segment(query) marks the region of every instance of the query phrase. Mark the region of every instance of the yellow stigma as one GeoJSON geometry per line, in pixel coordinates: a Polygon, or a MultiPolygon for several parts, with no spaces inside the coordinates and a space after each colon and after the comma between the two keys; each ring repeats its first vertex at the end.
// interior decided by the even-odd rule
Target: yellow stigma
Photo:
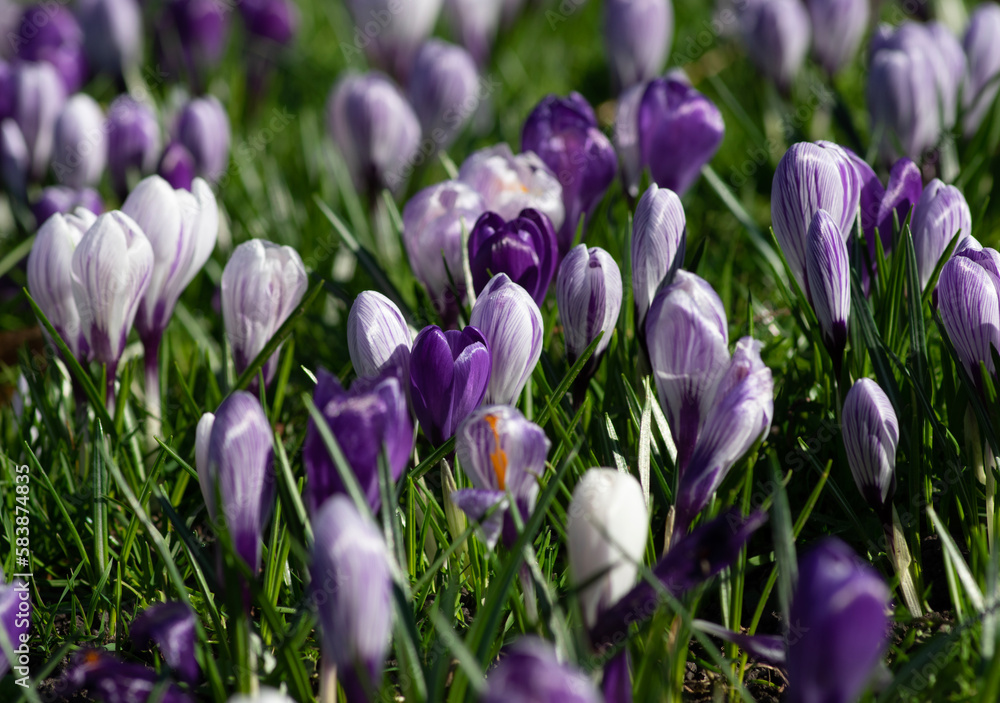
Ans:
{"type": "Polygon", "coordinates": [[[490,454],[490,458],[493,468],[498,480],[498,486],[500,490],[505,490],[505,478],[507,467],[507,459],[506,454],[500,445],[500,437],[497,427],[498,417],[494,415],[486,415],[485,420],[489,425],[493,433],[495,441],[496,447],[495,451],[490,454]]]}

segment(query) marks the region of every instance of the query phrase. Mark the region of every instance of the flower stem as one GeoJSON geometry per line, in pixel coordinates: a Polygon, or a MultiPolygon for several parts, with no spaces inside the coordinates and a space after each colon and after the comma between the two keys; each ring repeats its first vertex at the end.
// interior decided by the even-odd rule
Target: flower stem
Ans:
{"type": "Polygon", "coordinates": [[[337,703],[337,668],[329,654],[324,653],[322,657],[322,668],[320,676],[320,691],[318,703],[337,703]]]}
{"type": "Polygon", "coordinates": [[[159,369],[159,339],[144,344],[145,380],[146,407],[147,415],[145,427],[148,448],[155,448],[156,444],[155,438],[161,434],[161,399],[159,369]]]}
{"type": "Polygon", "coordinates": [[[117,362],[112,363],[108,363],[106,367],[106,409],[109,415],[113,418],[115,414],[115,381],[117,369],[117,362]]]}

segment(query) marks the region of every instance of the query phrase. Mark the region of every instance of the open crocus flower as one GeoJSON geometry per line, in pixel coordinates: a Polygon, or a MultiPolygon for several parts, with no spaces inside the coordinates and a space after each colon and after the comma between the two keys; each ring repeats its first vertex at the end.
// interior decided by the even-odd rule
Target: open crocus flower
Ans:
{"type": "Polygon", "coordinates": [[[551,644],[535,637],[522,637],[509,649],[496,667],[486,677],[486,691],[480,703],[600,703],[602,698],[587,675],[582,671],[561,662],[551,644]]]}
{"type": "Polygon", "coordinates": [[[503,273],[527,291],[538,306],[542,305],[556,269],[558,250],[555,231],[547,215],[533,209],[525,209],[516,218],[506,221],[495,212],[486,212],[476,222],[469,237],[468,246],[469,261],[474,289],[477,294],[481,293],[493,275],[503,273]]]}
{"type": "Polygon", "coordinates": [[[191,685],[195,685],[200,678],[201,670],[195,655],[195,614],[187,604],[175,601],[155,604],[145,609],[132,623],[129,630],[130,638],[135,645],[141,648],[148,648],[154,643],[159,649],[165,661],[178,676],[191,685]]]}

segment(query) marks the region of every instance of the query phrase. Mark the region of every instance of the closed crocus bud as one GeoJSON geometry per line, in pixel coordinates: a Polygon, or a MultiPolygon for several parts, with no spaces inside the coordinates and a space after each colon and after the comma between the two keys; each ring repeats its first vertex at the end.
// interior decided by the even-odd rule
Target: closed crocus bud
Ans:
{"type": "Polygon", "coordinates": [[[335,686],[338,675],[348,701],[357,702],[370,700],[366,690],[378,691],[391,641],[393,612],[391,556],[379,529],[371,519],[361,514],[347,496],[333,496],[320,510],[313,522],[314,543],[312,547],[310,598],[317,608],[322,634],[323,668],[321,700],[336,700],[336,691],[326,690],[329,685],[335,686]]]}
{"type": "Polygon", "coordinates": [[[550,94],[539,103],[525,121],[522,133],[522,149],[537,154],[557,178],[561,186],[565,220],[557,232],[560,254],[563,257],[572,245],[581,217],[584,217],[584,233],[587,221],[613,180],[617,170],[617,158],[611,142],[599,129],[593,109],[579,93],[571,93],[566,99],[550,94]]]}
{"type": "Polygon", "coordinates": [[[788,700],[792,703],[819,703],[825,701],[854,701],[859,699],[881,660],[888,644],[890,593],[879,574],[855,555],[849,547],[836,538],[826,538],[800,560],[798,580],[791,605],[789,629],[797,635],[793,645],[787,648],[788,700]]]}
{"type": "Polygon", "coordinates": [[[463,271],[463,234],[472,231],[477,220],[483,213],[485,206],[479,193],[464,183],[457,181],[447,181],[422,190],[410,199],[403,211],[403,240],[414,275],[426,289],[437,311],[444,319],[446,326],[453,326],[466,295],[463,271]]]}
{"type": "Polygon", "coordinates": [[[137,0],[81,0],[77,5],[77,12],[85,37],[85,48],[91,68],[114,75],[121,75],[138,65],[142,54],[142,12],[137,0]]]}
{"type": "Polygon", "coordinates": [[[504,0],[446,0],[445,9],[453,29],[453,33],[474,58],[479,65],[484,65],[488,62],[500,21],[504,0]]]}
{"type": "MultiPolygon", "coordinates": [[[[26,645],[31,623],[32,604],[27,584],[19,580],[9,584],[4,584],[2,572],[0,572],[0,628],[15,653],[25,653],[28,649],[26,645]]],[[[11,667],[11,663],[7,658],[5,648],[0,648],[0,677],[4,677],[11,667]]]]}
{"type": "Polygon", "coordinates": [[[134,619],[129,629],[130,640],[141,649],[149,649],[154,643],[158,647],[164,659],[177,676],[193,686],[198,683],[201,672],[195,653],[196,632],[195,634],[196,616],[187,604],[175,601],[155,604],[147,608],[134,619]]]}
{"type": "Polygon", "coordinates": [[[96,215],[103,213],[103,202],[98,192],[91,188],[77,190],[63,186],[50,186],[43,189],[39,198],[31,206],[36,222],[43,223],[54,214],[67,214],[73,212],[78,208],[82,208],[96,215]]]}
{"type": "Polygon", "coordinates": [[[545,163],[533,151],[514,156],[508,144],[504,143],[475,152],[465,160],[459,172],[459,180],[467,184],[480,194],[487,210],[495,212],[506,220],[514,219],[523,209],[534,209],[547,215],[556,231],[561,228],[566,218],[560,182],[545,163]]]}
{"type": "Polygon", "coordinates": [[[633,476],[608,468],[592,468],[587,471],[575,488],[567,512],[567,530],[570,568],[574,583],[585,586],[577,593],[586,626],[592,629],[599,615],[632,589],[648,536],[649,518],[641,487],[633,476]]]}
{"type": "Polygon", "coordinates": [[[86,362],[89,357],[89,347],[73,292],[72,273],[72,263],[73,255],[83,236],[96,220],[94,214],[79,209],[75,215],[54,215],[43,223],[38,232],[27,261],[27,281],[30,294],[73,354],[80,362],[86,362]]]}
{"type": "Polygon", "coordinates": [[[491,358],[488,344],[481,331],[470,326],[461,331],[456,330],[442,331],[438,326],[429,326],[420,332],[414,341],[410,365],[410,392],[414,413],[432,444],[437,446],[453,436],[458,425],[483,402],[490,376],[491,358]]]}
{"type": "Polygon", "coordinates": [[[405,382],[407,371],[410,365],[411,338],[409,329],[398,307],[384,295],[376,291],[363,291],[354,301],[347,321],[347,338],[350,356],[355,371],[360,378],[376,378],[386,373],[395,375],[405,382]]]}
{"type": "Polygon", "coordinates": [[[417,53],[409,82],[408,93],[411,104],[420,121],[424,134],[430,137],[436,149],[447,149],[472,117],[479,105],[479,78],[475,62],[466,49],[433,39],[426,42],[417,53]]]}
{"type": "Polygon", "coordinates": [[[229,15],[229,7],[220,5],[214,0],[170,0],[168,7],[169,21],[176,36],[164,39],[165,47],[171,57],[175,56],[175,52],[182,56],[190,71],[195,74],[218,63],[225,49],[228,37],[229,15]],[[176,48],[173,43],[179,44],[176,48]]]}
{"type": "Polygon", "coordinates": [[[497,274],[486,286],[473,307],[470,318],[470,324],[482,331],[488,343],[492,358],[490,381],[485,400],[489,403],[514,405],[541,355],[543,324],[539,308],[525,289],[510,280],[506,274],[497,274]]]}
{"type": "Polygon", "coordinates": [[[935,79],[938,89],[943,130],[949,131],[955,126],[958,109],[958,99],[968,72],[968,65],[964,51],[956,36],[941,21],[927,23],[926,28],[931,40],[931,45],[937,52],[938,56],[935,62],[935,79]]]}
{"type": "Polygon", "coordinates": [[[393,72],[401,78],[408,77],[412,65],[412,59],[419,47],[432,33],[444,0],[412,0],[408,2],[395,2],[391,0],[348,0],[347,4],[355,21],[352,50],[358,52],[365,51],[380,67],[393,72]]]}
{"type": "MultiPolygon", "coordinates": [[[[241,374],[258,355],[300,302],[305,292],[308,280],[301,258],[293,248],[258,239],[253,239],[238,246],[224,268],[221,284],[222,310],[227,336],[232,347],[236,371],[241,374]]],[[[276,370],[280,347],[263,366],[265,384],[269,384],[276,370]]]]}
{"type": "Polygon", "coordinates": [[[910,219],[921,289],[926,288],[938,263],[954,236],[960,232],[961,236],[956,250],[961,249],[964,242],[971,238],[971,212],[963,194],[954,186],[946,185],[938,179],[934,179],[924,189],[910,219]]]}
{"type": "MultiPolygon", "coordinates": [[[[739,19],[742,38],[748,54],[757,67],[783,91],[787,92],[802,66],[810,44],[810,17],[804,5],[798,0],[753,0],[741,11],[739,19]]],[[[823,31],[828,32],[830,27],[824,27],[823,31]]]]}
{"type": "Polygon", "coordinates": [[[838,369],[847,338],[847,327],[850,311],[850,264],[846,244],[837,224],[825,210],[819,210],[814,217],[807,234],[806,265],[809,294],[825,343],[838,369]]]}
{"type": "Polygon", "coordinates": [[[13,108],[12,117],[22,133],[29,158],[29,177],[40,180],[48,167],[53,153],[56,122],[66,102],[66,90],[55,69],[46,62],[17,64],[12,84],[13,96],[13,108]]]}
{"type": "Polygon", "coordinates": [[[420,147],[421,130],[419,121],[410,104],[388,77],[378,72],[371,72],[364,75],[350,73],[341,78],[333,88],[327,106],[327,127],[350,171],[356,187],[361,192],[372,192],[385,187],[397,194],[405,185],[412,169],[412,162],[420,147]]]}
{"type": "Polygon", "coordinates": [[[582,671],[560,661],[552,645],[536,637],[521,637],[508,651],[486,678],[486,692],[481,699],[481,703],[598,703],[603,700],[588,676],[582,671]]]}
{"type": "Polygon", "coordinates": [[[858,211],[862,184],[856,168],[844,149],[829,142],[801,142],[791,146],[780,161],[773,178],[771,206],[772,222],[774,233],[790,268],[803,292],[807,293],[806,249],[809,229],[817,211],[824,210],[832,217],[845,241],[850,237],[858,211]]]}
{"type": "Polygon", "coordinates": [[[685,530],[691,521],[707,504],[734,464],[760,439],[768,433],[773,415],[773,380],[771,371],[763,362],[760,356],[761,343],[745,336],[737,344],[728,368],[718,383],[714,400],[687,467],[681,470],[676,501],[676,532],[685,530]]]}
{"type": "Polygon", "coordinates": [[[724,124],[720,111],[708,98],[677,78],[666,77],[652,80],[643,95],[639,113],[639,136],[643,163],[649,167],[653,182],[682,195],[697,179],[703,166],[711,160],[721,143],[724,133],[724,124]]]}
{"type": "Polygon", "coordinates": [[[150,175],[155,168],[160,151],[161,140],[160,129],[156,116],[149,106],[138,102],[128,95],[122,95],[111,104],[108,111],[107,135],[108,151],[108,165],[113,186],[122,198],[128,192],[130,173],[136,172],[141,176],[150,175]]]}
{"type": "Polygon", "coordinates": [[[881,515],[885,515],[895,490],[895,463],[899,432],[897,417],[892,405],[885,393],[876,382],[864,377],[854,384],[845,398],[842,415],[843,438],[848,460],[855,483],[868,504],[881,515]]]}
{"type": "Polygon", "coordinates": [[[171,142],[164,150],[156,170],[158,175],[164,179],[173,188],[191,190],[195,175],[196,168],[194,158],[186,147],[178,142],[171,142]]]}
{"type": "Polygon", "coordinates": [[[997,304],[1000,293],[996,252],[992,250],[966,250],[946,262],[942,268],[937,289],[938,305],[944,327],[960,359],[975,383],[980,383],[980,364],[984,363],[989,373],[995,373],[992,349],[1000,350],[1000,309],[997,304]]]}
{"type": "Polygon", "coordinates": [[[230,131],[228,116],[219,100],[213,96],[192,99],[182,110],[177,120],[174,130],[174,140],[184,146],[190,153],[194,160],[196,174],[211,182],[217,182],[225,171],[229,163],[230,131]]]}
{"type": "Polygon", "coordinates": [[[714,398],[715,389],[729,362],[728,343],[728,325],[722,301],[709,283],[694,274],[679,270],[673,283],[662,290],[653,301],[645,322],[646,341],[659,399],[678,449],[678,467],[686,465],[714,398]]]}
{"type": "Polygon", "coordinates": [[[279,44],[289,44],[298,30],[299,14],[296,5],[290,0],[244,0],[238,6],[248,31],[254,36],[269,40],[279,44]]]}
{"type": "Polygon", "coordinates": [[[67,93],[76,92],[82,85],[88,73],[88,68],[84,48],[84,34],[71,10],[60,4],[41,4],[25,8],[21,18],[20,31],[14,36],[4,33],[20,60],[32,62],[46,62],[55,68],[67,93]]]}
{"type": "Polygon", "coordinates": [[[560,319],[563,327],[568,361],[572,364],[603,331],[603,336],[593,354],[591,364],[595,368],[610,342],[620,311],[623,295],[621,275],[618,267],[612,256],[603,249],[580,244],[569,252],[560,266],[557,279],[557,300],[560,319]]]}
{"type": "Polygon", "coordinates": [[[806,0],[811,22],[814,55],[829,75],[833,75],[840,71],[855,55],[868,25],[870,10],[868,0],[806,0]]]}
{"type": "Polygon", "coordinates": [[[52,160],[53,173],[61,183],[77,189],[97,184],[100,180],[107,162],[107,146],[105,138],[103,112],[95,100],[82,92],[69,99],[56,122],[52,160]]]}
{"type": "Polygon", "coordinates": [[[614,84],[621,90],[653,78],[659,74],[670,48],[674,29],[673,9],[670,0],[612,0],[605,3],[604,28],[604,38],[614,84]]]}
{"type": "Polygon", "coordinates": [[[871,59],[866,92],[873,134],[881,139],[880,154],[887,160],[896,158],[901,154],[918,161],[924,152],[937,143],[941,130],[938,96],[935,83],[929,76],[933,76],[934,66],[928,52],[914,47],[903,49],[886,48],[876,51],[871,59]]]}
{"type": "Polygon", "coordinates": [[[973,136],[978,130],[994,103],[1000,86],[996,79],[1000,71],[1000,44],[995,40],[1000,33],[1000,6],[991,2],[982,2],[972,13],[963,41],[964,51],[968,61],[968,81],[963,92],[963,103],[966,111],[963,120],[963,129],[967,137],[973,136]]]}
{"type": "Polygon", "coordinates": [[[539,211],[526,208],[518,217],[505,222],[503,218],[492,212],[484,213],[478,220],[470,235],[468,245],[469,261],[474,289],[479,294],[485,287],[493,274],[505,273],[516,283],[524,288],[540,307],[543,303],[556,266],[558,251],[555,231],[548,217],[539,211]]]}
{"type": "Polygon", "coordinates": [[[626,90],[619,96],[617,104],[613,140],[620,161],[623,184],[630,197],[637,197],[639,190],[639,184],[644,166],[639,136],[639,115],[642,98],[647,87],[647,83],[637,83],[626,90]]]}
{"type": "Polygon", "coordinates": [[[633,222],[631,245],[632,284],[636,311],[636,328],[642,331],[647,313],[657,291],[663,284],[672,282],[675,273],[683,263],[686,246],[686,219],[683,207],[677,194],[668,189],[658,187],[654,182],[643,195],[638,204],[633,222]]]}
{"type": "Polygon", "coordinates": [[[26,196],[27,180],[31,165],[31,159],[27,144],[21,131],[14,119],[6,118],[0,124],[0,175],[7,190],[15,197],[23,200],[26,196]]]}
{"type": "MultiPolygon", "coordinates": [[[[379,456],[385,450],[393,481],[398,480],[406,468],[413,446],[413,426],[407,406],[405,389],[394,375],[378,379],[358,379],[346,392],[335,377],[321,368],[313,400],[329,426],[373,511],[377,511],[382,502],[379,486],[379,456]]],[[[310,420],[303,448],[307,479],[306,505],[314,516],[330,496],[348,492],[314,422],[310,420]]]]}

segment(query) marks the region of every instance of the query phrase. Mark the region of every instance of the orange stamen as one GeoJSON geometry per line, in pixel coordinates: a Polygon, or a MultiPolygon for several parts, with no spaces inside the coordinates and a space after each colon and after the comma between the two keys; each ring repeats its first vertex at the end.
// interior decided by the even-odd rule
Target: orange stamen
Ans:
{"type": "Polygon", "coordinates": [[[505,478],[507,467],[507,459],[505,451],[500,447],[500,437],[497,427],[498,417],[494,415],[486,415],[485,420],[489,425],[494,435],[496,450],[490,454],[490,458],[493,468],[498,480],[498,485],[500,490],[505,490],[505,478]]]}

